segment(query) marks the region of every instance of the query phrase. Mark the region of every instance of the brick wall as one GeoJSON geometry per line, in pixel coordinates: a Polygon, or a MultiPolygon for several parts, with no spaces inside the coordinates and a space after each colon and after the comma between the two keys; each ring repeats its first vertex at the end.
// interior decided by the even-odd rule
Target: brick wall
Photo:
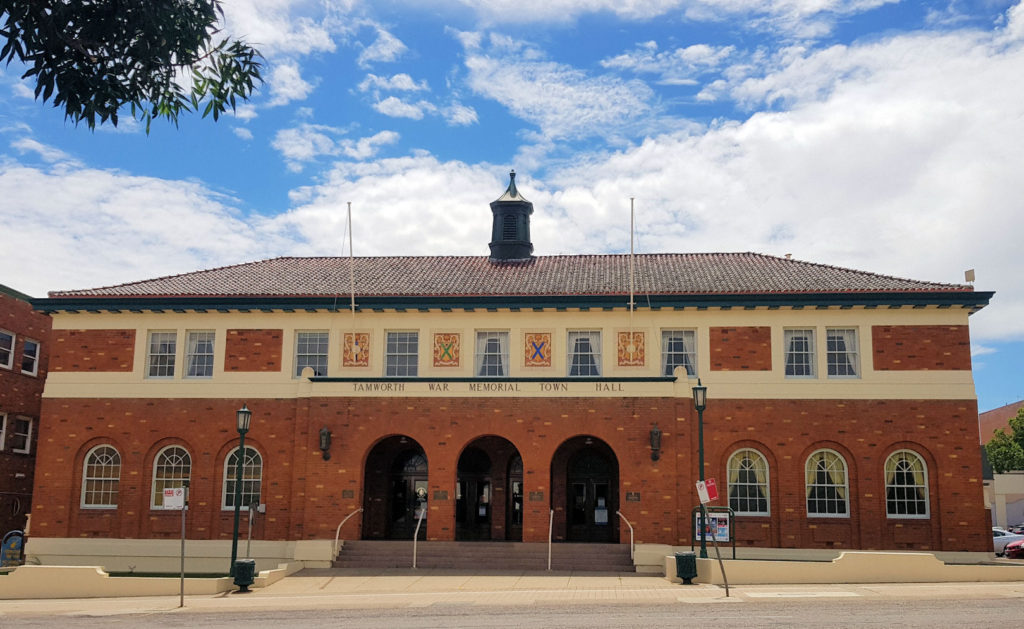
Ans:
{"type": "Polygon", "coordinates": [[[52,371],[83,372],[131,372],[134,367],[135,329],[110,329],[106,330],[55,330],[50,355],[52,371]]]}
{"type": "MultiPolygon", "coordinates": [[[[691,535],[690,510],[696,503],[694,482],[698,477],[696,415],[688,398],[500,398],[311,398],[292,400],[203,400],[45,399],[43,432],[33,514],[33,535],[55,537],[94,535],[133,538],[175,536],[168,515],[149,510],[153,460],[160,447],[183,444],[193,456],[191,538],[229,539],[232,512],[220,510],[224,458],[237,444],[233,411],[246,401],[255,414],[247,439],[264,457],[263,494],[268,513],[258,519],[255,534],[264,539],[330,539],[342,517],[367,504],[365,465],[376,443],[400,434],[421,445],[429,463],[428,539],[453,539],[458,458],[466,447],[487,434],[507,439],[523,457],[525,487],[523,541],[546,540],[549,507],[564,530],[566,500],[552,471],[558,449],[570,438],[586,434],[609,445],[618,463],[618,505],[635,526],[637,543],[688,544],[691,535]],[[83,459],[88,449],[100,443],[112,443],[122,455],[121,498],[118,510],[85,511],[79,508],[83,459]],[[330,461],[322,460],[316,434],[324,425],[334,434],[330,461]],[[651,461],[649,431],[656,422],[662,431],[662,459],[651,461]],[[639,501],[625,501],[626,491],[639,493],[639,501]]],[[[714,400],[705,413],[706,476],[717,478],[722,496],[727,496],[727,459],[739,447],[753,447],[764,454],[770,465],[771,515],[763,518],[739,518],[739,544],[790,548],[894,548],[983,552],[991,547],[981,485],[974,401],[714,400]],[[931,512],[930,520],[888,520],[885,515],[883,464],[890,452],[905,448],[918,451],[928,464],[931,512]],[[806,517],[803,463],[818,448],[831,448],[846,457],[850,471],[850,518],[835,519],[806,517]]],[[[346,536],[360,537],[362,521],[355,517],[346,527],[346,536]]]]}
{"type": "Polygon", "coordinates": [[[771,349],[771,327],[762,326],[760,327],[713,327],[709,328],[711,362],[711,371],[736,371],[740,370],[761,371],[768,371],[772,370],[771,349]]]}
{"type": "Polygon", "coordinates": [[[229,329],[227,332],[224,371],[229,372],[280,372],[282,367],[282,344],[283,330],[253,329],[229,329]]]}
{"type": "Polygon", "coordinates": [[[895,370],[971,370],[971,362],[969,330],[967,325],[945,326],[872,326],[872,349],[874,357],[874,369],[878,371],[895,370]]]}

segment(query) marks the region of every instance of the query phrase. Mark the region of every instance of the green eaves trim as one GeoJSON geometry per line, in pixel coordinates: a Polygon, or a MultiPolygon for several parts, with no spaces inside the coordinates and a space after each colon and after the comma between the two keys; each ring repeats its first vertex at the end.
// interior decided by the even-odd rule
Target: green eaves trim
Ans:
{"type": "Polygon", "coordinates": [[[323,377],[313,377],[308,380],[315,383],[332,383],[336,382],[365,383],[477,383],[483,384],[492,383],[569,383],[573,382],[592,383],[620,383],[674,382],[678,379],[674,376],[655,376],[653,377],[508,377],[504,378],[492,377],[323,377]]]}
{"type": "MultiPolygon", "coordinates": [[[[668,308],[797,307],[820,306],[911,306],[944,305],[968,307],[977,310],[987,305],[995,292],[946,291],[938,292],[861,293],[857,292],[719,295],[637,295],[638,310],[654,307],[668,308]]],[[[121,297],[62,297],[29,300],[33,307],[43,312],[66,311],[154,310],[163,309],[219,310],[311,309],[343,312],[348,310],[349,297],[345,295],[334,296],[266,297],[253,296],[231,297],[121,297]]],[[[628,295],[457,296],[356,296],[357,311],[393,309],[436,309],[589,308],[627,309],[628,295]]]]}

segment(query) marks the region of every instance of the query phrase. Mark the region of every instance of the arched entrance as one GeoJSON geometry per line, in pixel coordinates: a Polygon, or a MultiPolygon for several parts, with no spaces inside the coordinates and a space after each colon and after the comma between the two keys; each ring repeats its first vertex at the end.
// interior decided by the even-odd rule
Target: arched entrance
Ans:
{"type": "Polygon", "coordinates": [[[364,479],[364,516],[363,539],[411,539],[416,528],[417,518],[422,514],[423,520],[417,539],[426,539],[428,486],[428,464],[423,448],[413,440],[405,436],[394,436],[381,441],[371,451],[367,460],[364,479]]]}
{"type": "Polygon", "coordinates": [[[522,462],[518,451],[512,443],[502,437],[486,436],[475,440],[464,449],[458,460],[456,491],[456,540],[505,540],[520,541],[522,537],[522,462]],[[515,474],[515,463],[518,459],[518,475],[515,474]]]}
{"type": "Polygon", "coordinates": [[[580,436],[568,440],[559,447],[552,460],[553,503],[557,506],[564,505],[564,511],[559,523],[565,534],[559,537],[565,541],[582,542],[618,543],[618,463],[613,450],[604,442],[592,436],[580,436]]]}

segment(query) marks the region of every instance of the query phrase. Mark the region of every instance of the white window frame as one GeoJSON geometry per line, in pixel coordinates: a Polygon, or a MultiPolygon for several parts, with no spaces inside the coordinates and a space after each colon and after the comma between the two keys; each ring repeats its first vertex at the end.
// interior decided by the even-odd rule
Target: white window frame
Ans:
{"type": "Polygon", "coordinates": [[[418,377],[419,347],[419,331],[405,330],[388,330],[385,335],[385,346],[384,377],[418,377]],[[402,365],[398,364],[392,364],[392,360],[404,357],[413,357],[410,363],[402,365]],[[399,338],[399,335],[413,335],[411,341],[409,336],[399,338]],[[411,346],[412,351],[408,351],[411,346]]]}
{"type": "Polygon", "coordinates": [[[172,379],[175,375],[177,348],[177,330],[150,330],[147,336],[146,367],[146,379],[172,379]],[[173,351],[154,351],[154,344],[159,349],[165,347],[169,339],[173,342],[173,351]],[[154,374],[155,370],[166,370],[170,373],[160,373],[154,374]],[[155,358],[162,359],[154,362],[155,358]]]}
{"type": "Polygon", "coordinates": [[[4,451],[6,443],[6,432],[8,413],[0,413],[0,451],[4,451]]]}
{"type": "Polygon", "coordinates": [[[191,330],[186,332],[185,359],[185,366],[183,372],[183,377],[191,379],[207,379],[212,378],[215,364],[216,336],[215,330],[191,330]],[[196,374],[192,373],[197,366],[208,367],[208,373],[196,374]],[[209,343],[209,352],[199,352],[200,343],[209,343]],[[199,365],[197,361],[202,358],[204,363],[207,358],[210,363],[199,365]],[[199,335],[207,335],[209,339],[201,339],[199,335]]]}
{"type": "Polygon", "coordinates": [[[3,347],[2,351],[6,352],[6,360],[0,363],[0,368],[11,369],[13,368],[16,343],[16,334],[5,329],[0,329],[0,335],[6,336],[10,337],[10,348],[3,347]]]}
{"type": "MultiPolygon", "coordinates": [[[[762,511],[742,511],[734,508],[734,513],[738,516],[768,517],[771,513],[770,470],[766,457],[758,450],[751,448],[742,448],[735,451],[729,458],[727,464],[727,498],[729,506],[732,507],[732,490],[734,486],[755,487],[763,490],[766,509],[762,511]],[[755,459],[759,459],[764,468],[764,482],[744,483],[734,483],[728,480],[732,478],[733,470],[740,471],[738,466],[734,467],[734,462],[740,456],[755,459]]],[[[746,500],[758,500],[748,496],[746,500]]]]}
{"type": "MultiPolygon", "coordinates": [[[[805,509],[809,518],[850,518],[850,507],[849,466],[845,458],[837,451],[825,448],[817,450],[809,455],[805,462],[805,509]],[[810,511],[810,494],[813,488],[825,488],[841,489],[843,494],[842,501],[844,512],[840,513],[822,513],[810,511]],[[817,483],[817,464],[815,461],[814,482],[810,482],[809,478],[811,473],[810,465],[819,455],[833,456],[842,464],[843,480],[842,484],[832,482],[824,483],[817,483]]],[[[833,501],[838,505],[838,501],[833,501]]],[[[828,501],[827,496],[824,500],[828,501]]]]}
{"type": "Polygon", "coordinates": [[[301,330],[295,332],[295,340],[294,363],[295,367],[293,377],[298,378],[302,376],[302,372],[305,367],[313,368],[315,377],[323,377],[328,376],[330,348],[330,332],[326,330],[301,330]],[[316,336],[315,347],[311,346],[311,339],[316,336]]]}
{"type": "Polygon", "coordinates": [[[855,379],[860,377],[860,366],[859,335],[856,327],[828,327],[826,331],[826,369],[828,378],[839,379],[855,379]],[[841,351],[834,348],[835,337],[843,342],[845,349],[841,351]],[[837,373],[840,371],[852,371],[852,373],[837,373]],[[852,340],[848,337],[852,336],[852,340]]]}
{"type": "Polygon", "coordinates": [[[29,454],[31,451],[33,428],[34,422],[32,418],[24,416],[14,416],[14,423],[11,429],[13,441],[24,436],[24,448],[17,448],[12,442],[11,452],[22,454],[29,454]],[[27,428],[26,432],[18,432],[18,422],[22,421],[27,423],[27,428]]]}
{"type": "Polygon", "coordinates": [[[41,342],[28,338],[23,338],[22,354],[21,369],[21,373],[26,375],[35,376],[38,374],[41,345],[41,342]],[[29,354],[29,344],[33,344],[35,348],[34,356],[29,354]],[[31,359],[31,369],[25,370],[25,361],[31,359]]]}
{"type": "MultiPolygon", "coordinates": [[[[263,457],[256,448],[246,444],[245,454],[251,453],[255,456],[248,457],[242,462],[243,468],[242,492],[240,496],[242,507],[247,508],[250,503],[260,504],[260,498],[262,490],[263,457]],[[250,462],[258,462],[259,475],[255,479],[246,477],[250,462]],[[252,498],[254,494],[251,490],[255,485],[255,502],[252,498]],[[250,491],[246,491],[246,487],[250,488],[250,491]]],[[[222,510],[234,510],[234,485],[237,481],[236,479],[237,469],[232,470],[230,464],[232,457],[237,457],[239,450],[237,446],[228,452],[224,460],[222,486],[222,510]],[[231,487],[229,492],[229,483],[231,487]]]]}
{"type": "Polygon", "coordinates": [[[192,463],[190,453],[183,445],[175,444],[162,448],[154,458],[150,509],[164,510],[163,497],[163,489],[179,488],[184,486],[184,481],[190,480],[192,463]],[[162,459],[172,456],[178,456],[177,461],[171,461],[162,464],[162,459]],[[157,478],[162,468],[169,469],[162,478],[157,478]],[[171,450],[181,451],[172,454],[171,450]]]}
{"type": "Polygon", "coordinates": [[[88,490],[87,488],[90,481],[105,482],[113,481],[114,491],[93,492],[94,495],[114,495],[119,497],[119,486],[122,464],[119,451],[110,444],[100,444],[90,449],[84,458],[83,465],[82,485],[80,497],[80,508],[85,509],[116,509],[118,505],[116,500],[112,503],[105,503],[87,504],[86,498],[88,490]],[[116,458],[117,476],[89,476],[90,459],[102,448],[108,448],[116,458]]]}
{"type": "Polygon", "coordinates": [[[569,330],[567,334],[567,376],[572,377],[602,377],[602,359],[601,330],[569,330]],[[589,366],[575,364],[576,359],[587,355],[593,359],[593,368],[597,373],[573,373],[574,369],[578,369],[589,366]],[[590,353],[576,353],[576,342],[587,338],[591,349],[590,353]]]}
{"type": "Polygon", "coordinates": [[[480,377],[509,377],[509,331],[477,331],[476,335],[475,358],[475,376],[480,377]],[[497,341],[498,347],[497,353],[488,350],[492,346],[491,341],[497,341]],[[499,373],[484,373],[484,371],[496,371],[499,373]],[[496,360],[497,364],[492,363],[496,360]]]}
{"type": "Polygon", "coordinates": [[[783,335],[784,349],[784,373],[786,378],[801,379],[811,379],[816,378],[816,353],[815,328],[786,328],[783,335]],[[795,342],[798,335],[806,338],[808,346],[804,351],[793,351],[791,345],[795,342]],[[802,370],[806,366],[810,373],[790,373],[791,365],[795,370],[798,366],[802,370]],[[806,356],[806,362],[791,362],[792,358],[806,356]]]}
{"type": "Polygon", "coordinates": [[[918,452],[907,449],[893,451],[886,459],[883,470],[885,489],[886,513],[888,519],[930,519],[930,497],[927,462],[918,452]],[[898,456],[909,457],[915,458],[920,465],[920,472],[923,477],[923,484],[905,485],[899,485],[889,482],[889,473],[890,461],[898,456]],[[924,513],[906,514],[894,513],[890,512],[889,489],[918,489],[923,490],[924,513]]]}
{"type": "Polygon", "coordinates": [[[662,359],[661,363],[663,376],[673,376],[675,367],[684,366],[688,378],[697,377],[697,366],[696,329],[664,329],[662,333],[662,359]],[[683,344],[683,352],[670,351],[669,343],[674,337],[680,337],[683,344]],[[685,360],[678,360],[670,361],[670,357],[681,357],[685,360]]]}

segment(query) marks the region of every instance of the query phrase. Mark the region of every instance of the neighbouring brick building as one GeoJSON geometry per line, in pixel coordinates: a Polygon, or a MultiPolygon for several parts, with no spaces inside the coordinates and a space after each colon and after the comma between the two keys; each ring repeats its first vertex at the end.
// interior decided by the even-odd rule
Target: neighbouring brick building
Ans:
{"type": "Polygon", "coordinates": [[[30,297],[0,284],[0,536],[11,530],[22,530],[26,522],[26,515],[29,511],[37,446],[40,412],[44,383],[47,371],[47,354],[51,323],[50,317],[33,310],[29,302],[30,297]]]}
{"type": "Polygon", "coordinates": [[[705,469],[734,511],[739,547],[769,549],[889,549],[978,552],[992,550],[982,484],[967,318],[993,295],[964,286],[908,280],[759,254],[646,254],[633,257],[636,310],[630,310],[630,255],[532,256],[529,203],[517,191],[514,180],[492,207],[491,257],[281,258],[110,287],[54,293],[34,303],[55,321],[50,373],[43,408],[30,552],[65,561],[108,553],[143,555],[156,547],[174,548],[179,514],[162,510],[162,489],[191,480],[189,537],[220,556],[231,536],[238,446],[234,412],[245,403],[254,415],[246,439],[241,504],[264,503],[252,535],[279,557],[328,560],[338,523],[361,508],[343,533],[350,539],[411,538],[418,515],[426,515],[422,536],[428,540],[547,541],[550,520],[555,541],[627,542],[630,537],[617,511],[632,524],[638,544],[689,545],[698,471],[698,418],[691,395],[699,377],[709,390],[704,420],[705,469]]]}

